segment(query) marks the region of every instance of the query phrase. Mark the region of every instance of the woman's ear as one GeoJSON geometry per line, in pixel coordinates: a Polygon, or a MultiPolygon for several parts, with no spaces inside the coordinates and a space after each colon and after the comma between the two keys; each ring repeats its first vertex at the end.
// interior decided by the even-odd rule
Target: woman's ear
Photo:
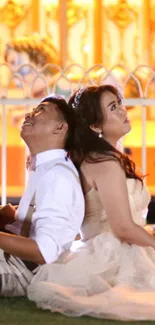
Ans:
{"type": "Polygon", "coordinates": [[[101,127],[95,126],[96,125],[91,125],[89,126],[91,130],[99,134],[102,133],[101,127]]]}

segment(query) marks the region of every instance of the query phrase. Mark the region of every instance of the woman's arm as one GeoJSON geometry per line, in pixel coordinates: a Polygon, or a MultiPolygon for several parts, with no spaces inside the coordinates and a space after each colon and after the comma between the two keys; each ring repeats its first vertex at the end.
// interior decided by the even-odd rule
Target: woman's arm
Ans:
{"type": "Polygon", "coordinates": [[[102,203],[106,212],[110,225],[114,234],[122,241],[126,242],[130,244],[135,244],[141,246],[151,246],[155,249],[155,239],[142,228],[133,221],[130,208],[125,174],[119,163],[113,161],[101,162],[103,163],[95,164],[90,166],[91,170],[91,175],[93,175],[94,183],[95,183],[102,203]]]}

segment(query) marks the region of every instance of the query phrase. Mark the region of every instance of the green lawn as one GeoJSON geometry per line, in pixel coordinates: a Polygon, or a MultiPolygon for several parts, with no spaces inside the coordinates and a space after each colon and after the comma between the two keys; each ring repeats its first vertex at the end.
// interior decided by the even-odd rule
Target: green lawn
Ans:
{"type": "Polygon", "coordinates": [[[53,314],[47,311],[43,311],[36,308],[36,306],[25,298],[0,298],[0,325],[95,325],[115,325],[122,324],[128,325],[141,324],[145,325],[149,324],[151,325],[155,324],[155,322],[134,322],[106,321],[87,317],[77,318],[71,318],[67,317],[57,314],[53,314]]]}

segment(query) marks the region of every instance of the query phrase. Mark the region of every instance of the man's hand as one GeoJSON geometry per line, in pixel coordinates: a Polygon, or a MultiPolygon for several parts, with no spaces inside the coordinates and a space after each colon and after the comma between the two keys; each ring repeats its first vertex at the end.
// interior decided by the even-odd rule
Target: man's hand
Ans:
{"type": "Polygon", "coordinates": [[[0,206],[0,228],[4,228],[6,224],[9,224],[15,221],[15,214],[16,208],[9,203],[5,206],[0,206]]]}
{"type": "Polygon", "coordinates": [[[33,239],[15,235],[3,233],[4,232],[0,232],[0,249],[5,250],[3,251],[9,254],[14,255],[20,258],[20,259],[33,262],[37,264],[45,264],[45,261],[41,253],[37,244],[33,239]]]}

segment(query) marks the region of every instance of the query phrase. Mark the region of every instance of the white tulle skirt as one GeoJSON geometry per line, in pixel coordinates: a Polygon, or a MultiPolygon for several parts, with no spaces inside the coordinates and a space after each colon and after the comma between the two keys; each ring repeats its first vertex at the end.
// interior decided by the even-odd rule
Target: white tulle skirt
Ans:
{"type": "Polygon", "coordinates": [[[28,288],[28,298],[36,303],[38,307],[71,316],[77,316],[88,315],[94,317],[108,319],[133,320],[155,320],[155,250],[149,247],[145,248],[120,242],[112,233],[104,233],[84,243],[80,241],[73,244],[71,251],[64,254],[57,262],[42,266],[33,278],[32,282],[28,288]]]}

